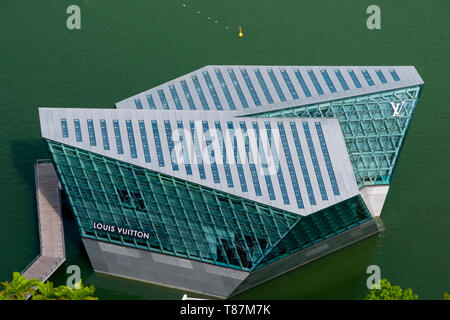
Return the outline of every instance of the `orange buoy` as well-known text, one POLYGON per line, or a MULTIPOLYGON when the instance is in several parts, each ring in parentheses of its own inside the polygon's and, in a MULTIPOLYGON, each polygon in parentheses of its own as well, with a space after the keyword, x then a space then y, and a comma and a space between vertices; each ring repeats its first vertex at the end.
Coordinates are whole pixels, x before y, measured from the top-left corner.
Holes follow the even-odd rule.
POLYGON ((238 33, 239 38, 242 38, 243 36, 242 29, 239 25, 239 35, 238 33))

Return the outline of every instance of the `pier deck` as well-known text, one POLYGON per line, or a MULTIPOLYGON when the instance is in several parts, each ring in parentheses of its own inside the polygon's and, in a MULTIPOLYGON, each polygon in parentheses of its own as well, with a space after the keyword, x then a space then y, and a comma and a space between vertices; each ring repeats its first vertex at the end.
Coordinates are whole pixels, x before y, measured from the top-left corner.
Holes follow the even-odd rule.
POLYGON ((65 255, 64 232, 61 211, 59 181, 52 163, 48 160, 37 160, 35 167, 36 195, 40 245, 40 253, 28 266, 21 274, 25 276, 29 279, 36 278, 42 281, 46 281, 58 268, 65 260, 65 255))

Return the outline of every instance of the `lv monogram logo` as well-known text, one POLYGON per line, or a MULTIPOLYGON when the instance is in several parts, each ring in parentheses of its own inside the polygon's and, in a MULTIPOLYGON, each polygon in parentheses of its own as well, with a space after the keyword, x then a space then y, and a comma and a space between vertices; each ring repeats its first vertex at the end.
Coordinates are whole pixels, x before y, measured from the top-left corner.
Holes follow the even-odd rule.
POLYGON ((400 114, 401 111, 403 106, 403 102, 392 102, 390 103, 393 110, 393 117, 403 116, 405 114, 400 114))

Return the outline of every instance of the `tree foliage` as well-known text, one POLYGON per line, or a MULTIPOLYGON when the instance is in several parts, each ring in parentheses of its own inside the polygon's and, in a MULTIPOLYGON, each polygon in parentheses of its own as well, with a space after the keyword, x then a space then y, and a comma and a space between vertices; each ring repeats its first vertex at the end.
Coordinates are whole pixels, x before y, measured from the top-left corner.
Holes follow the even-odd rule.
POLYGON ((58 287, 54 287, 53 283, 48 281, 44 283, 37 279, 31 279, 29 280, 18 272, 14 272, 12 281, 0 282, 0 300, 24 300, 30 295, 32 300, 98 300, 98 298, 94 297, 95 288, 93 285, 89 286, 84 286, 81 280, 77 283, 73 289, 63 285, 58 287))
POLYGON ((380 289, 372 288, 363 300, 414 300, 418 299, 418 295, 413 293, 412 289, 409 288, 403 291, 399 286, 392 286, 387 279, 380 279, 380 289))
POLYGON ((12 281, 8 282, 9 281, 1 282, 0 284, 2 291, 0 292, 0 296, 7 300, 25 300, 27 295, 30 295, 34 293, 36 289, 35 288, 39 285, 40 281, 37 279, 31 279, 29 280, 18 272, 14 272, 12 281))

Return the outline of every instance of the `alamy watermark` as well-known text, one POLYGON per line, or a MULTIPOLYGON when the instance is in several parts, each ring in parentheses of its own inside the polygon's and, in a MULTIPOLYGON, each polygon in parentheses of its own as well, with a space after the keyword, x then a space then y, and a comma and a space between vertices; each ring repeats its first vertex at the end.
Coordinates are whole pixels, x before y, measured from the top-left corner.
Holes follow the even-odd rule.
POLYGON ((71 289, 76 288, 80 288, 81 284, 81 271, 79 266, 77 265, 71 265, 67 267, 66 272, 69 275, 66 282, 66 286, 70 288, 71 289))
POLYGON ((71 5, 67 7, 66 13, 69 14, 66 21, 66 25, 69 30, 80 30, 81 28, 81 10, 79 6, 75 5, 71 5))
POLYGON ((179 128, 173 131, 171 137, 173 144, 170 155, 172 163, 179 165, 185 164, 194 165, 204 164, 209 165, 218 165, 249 164, 259 168, 261 175, 273 175, 277 174, 279 167, 279 157, 281 149, 281 137, 278 128, 271 128, 270 131, 265 129, 261 130, 251 127, 243 129, 241 128, 222 130, 214 128, 205 129, 202 124, 202 121, 195 121, 193 126, 190 130, 186 128, 179 128))
POLYGON ((381 10, 379 6, 377 5, 371 5, 366 9, 366 13, 371 15, 367 18, 366 25, 369 30, 377 29, 381 29, 381 10))
POLYGON ((369 290, 374 289, 380 289, 380 284, 381 274, 380 267, 377 265, 370 265, 369 267, 368 265, 366 272, 371 275, 367 278, 366 283, 366 285, 369 290))

